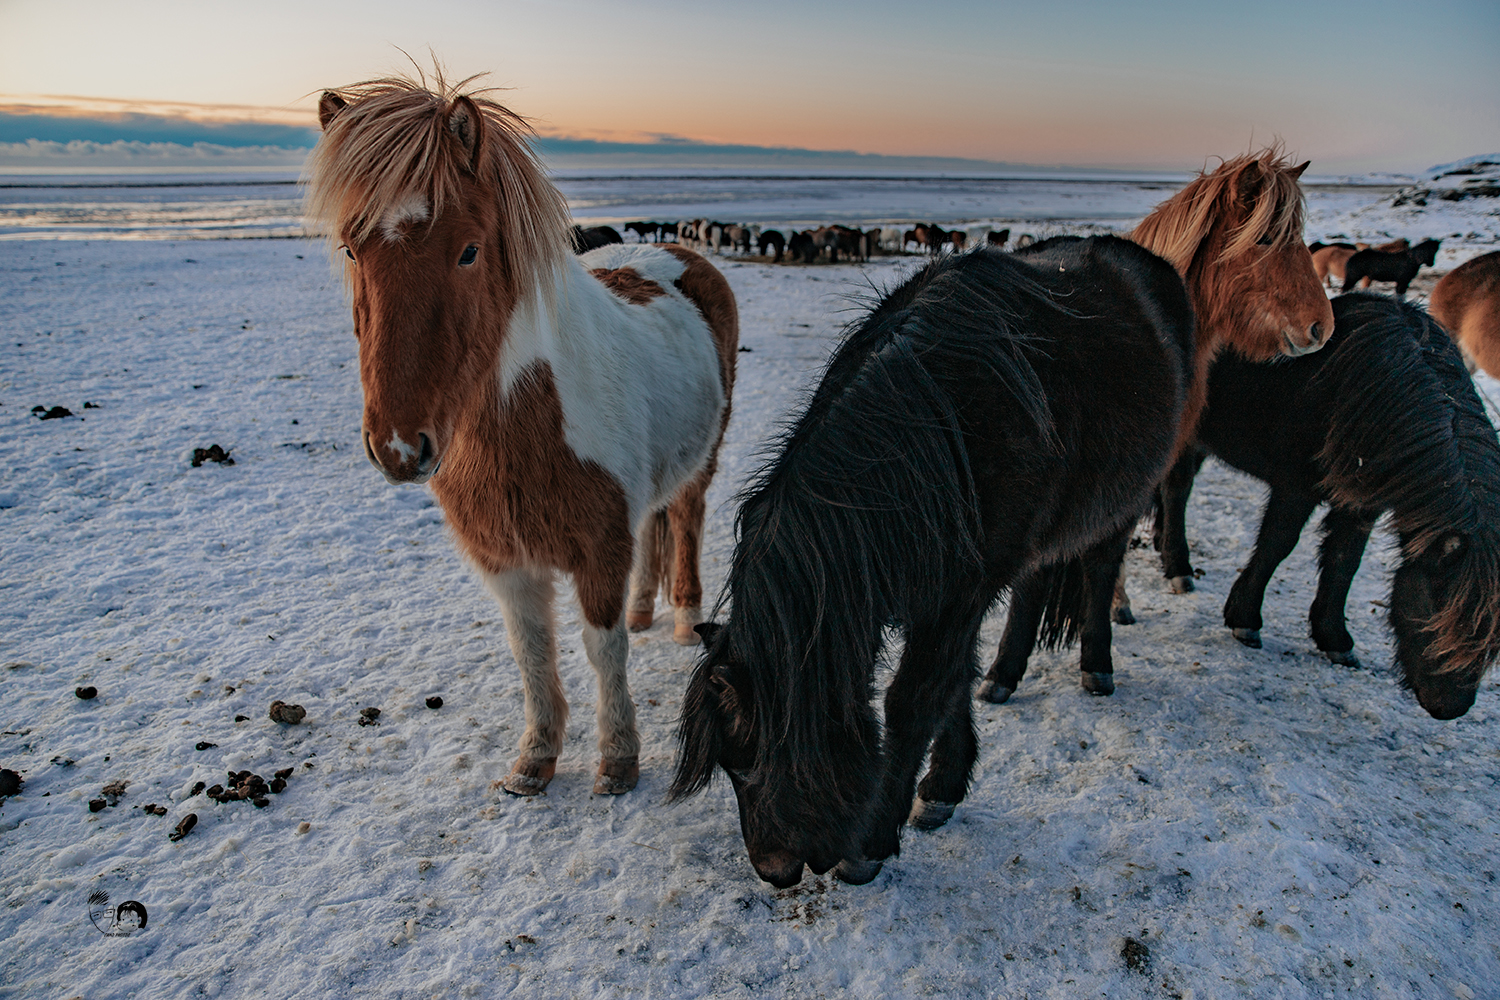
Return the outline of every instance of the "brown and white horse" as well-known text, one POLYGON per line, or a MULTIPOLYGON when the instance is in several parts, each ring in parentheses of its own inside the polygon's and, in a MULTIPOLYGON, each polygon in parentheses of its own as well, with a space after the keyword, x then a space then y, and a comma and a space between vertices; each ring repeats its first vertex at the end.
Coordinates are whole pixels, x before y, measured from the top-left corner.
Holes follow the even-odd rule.
POLYGON ((721 274, 700 256, 675 245, 611 245, 574 258, 566 203, 534 159, 523 120, 492 102, 439 81, 436 90, 402 78, 373 81, 324 93, 319 106, 323 135, 307 165, 307 210, 345 255, 365 400, 362 436, 368 457, 391 483, 431 483, 456 539, 500 604, 525 691, 526 727, 505 790, 526 796, 541 792, 554 774, 568 712, 559 677, 553 611, 555 572, 571 575, 581 604, 585 651, 598 676, 599 767, 595 793, 627 792, 638 780, 639 738, 626 678, 627 625, 636 630, 650 625, 660 570, 667 570, 679 643, 696 643, 701 601, 698 553, 708 487, 729 413, 738 337, 737 303, 721 274))

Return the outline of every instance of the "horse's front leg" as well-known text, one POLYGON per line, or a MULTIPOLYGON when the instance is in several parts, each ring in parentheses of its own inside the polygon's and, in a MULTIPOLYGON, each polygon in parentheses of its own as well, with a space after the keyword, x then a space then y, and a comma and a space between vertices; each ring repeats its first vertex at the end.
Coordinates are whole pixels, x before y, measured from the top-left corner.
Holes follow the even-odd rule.
POLYGON ((1264 513, 1251 559, 1232 586, 1224 608, 1224 622, 1240 642, 1253 648, 1261 648, 1262 607, 1266 588, 1276 569, 1296 546, 1303 528, 1319 501, 1314 497, 1296 490, 1273 488, 1264 513))
POLYGON ((520 744, 520 755, 501 785, 509 793, 525 796, 540 794, 555 774, 556 762, 564 741, 568 709, 557 669, 557 650, 553 612, 554 584, 551 569, 515 569, 497 574, 483 574, 484 583, 500 604, 510 646, 521 672, 525 702, 525 727, 520 744))
POLYGON ((627 583, 626 565, 615 569, 594 569, 576 574, 575 579, 584 619, 583 637, 586 654, 596 673, 598 693, 596 716, 599 735, 598 745, 601 757, 593 790, 595 794, 620 794, 635 788, 639 777, 639 740, 634 707, 627 681, 628 640, 623 614, 627 583))
POLYGON ((1316 596, 1310 611, 1310 631, 1316 645, 1332 662, 1357 667, 1361 664, 1353 651, 1354 641, 1347 628, 1346 607, 1349 591, 1359 567, 1375 521, 1373 515, 1333 505, 1323 521, 1324 536, 1320 549, 1320 569, 1316 596))
MULTIPOLYGON (((862 859, 843 859, 834 873, 844 881, 860 884, 874 878, 884 859, 899 853, 900 828, 911 813, 918 770, 939 727, 950 726, 955 699, 967 700, 977 669, 976 652, 979 630, 988 601, 982 599, 978 585, 965 601, 949 605, 942 614, 909 628, 902 660, 886 694, 882 784, 871 812, 862 859)), ((963 734, 949 727, 949 733, 960 742, 963 734)), ((943 750, 959 749, 958 761, 966 755, 956 744, 943 750)), ((973 762, 969 759, 962 769, 966 772, 973 762)), ((994 596, 991 589, 984 596, 994 596)))
POLYGON ((1207 453, 1203 449, 1194 447, 1185 451, 1158 487, 1157 500, 1157 516, 1153 531, 1156 546, 1160 552, 1163 571, 1173 593, 1186 593, 1194 590, 1194 578, 1185 531, 1185 513, 1195 478, 1203 463, 1207 453))

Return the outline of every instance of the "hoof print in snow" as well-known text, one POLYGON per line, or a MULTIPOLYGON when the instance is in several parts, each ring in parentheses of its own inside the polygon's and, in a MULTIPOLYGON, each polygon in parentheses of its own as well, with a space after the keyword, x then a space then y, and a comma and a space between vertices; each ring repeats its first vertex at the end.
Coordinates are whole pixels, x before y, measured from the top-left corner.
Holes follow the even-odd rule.
POLYGON ((205 461, 213 462, 218 464, 231 466, 236 463, 227 451, 217 444, 213 444, 208 448, 194 448, 191 464, 194 468, 201 467, 205 461))
POLYGON ((24 781, 17 772, 9 769, 0 769, 0 797, 14 796, 20 793, 24 781))
POLYGON ((63 406, 53 406, 49 408, 41 406, 34 406, 30 412, 39 415, 40 420, 60 419, 73 416, 73 412, 63 406))
POLYGON ((81 700, 91 700, 97 697, 98 693, 94 686, 83 686, 75 689, 75 696, 81 700))
POLYGON ((197 817, 195 813, 189 813, 181 819, 169 836, 169 841, 176 842, 182 840, 193 829, 197 822, 197 817))
POLYGON ((294 725, 302 722, 306 715, 306 710, 300 705, 288 704, 278 701, 274 701, 269 708, 269 718, 279 723, 294 725))
POLYGON ((1135 939, 1127 937, 1120 953, 1127 968, 1132 971, 1144 974, 1148 971, 1150 960, 1150 952, 1148 946, 1135 939))
POLYGON ((361 709, 358 724, 361 726, 377 725, 379 717, 381 714, 381 709, 372 706, 361 709))

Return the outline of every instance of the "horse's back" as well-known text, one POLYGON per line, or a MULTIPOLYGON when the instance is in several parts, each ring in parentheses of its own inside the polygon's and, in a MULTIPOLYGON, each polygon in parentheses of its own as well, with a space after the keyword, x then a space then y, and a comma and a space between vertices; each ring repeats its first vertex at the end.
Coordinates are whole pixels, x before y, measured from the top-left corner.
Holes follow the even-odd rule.
POLYGON ((1443 277, 1434 288, 1429 303, 1431 313, 1482 369, 1493 377, 1500 377, 1500 252, 1492 252, 1467 261, 1443 277))

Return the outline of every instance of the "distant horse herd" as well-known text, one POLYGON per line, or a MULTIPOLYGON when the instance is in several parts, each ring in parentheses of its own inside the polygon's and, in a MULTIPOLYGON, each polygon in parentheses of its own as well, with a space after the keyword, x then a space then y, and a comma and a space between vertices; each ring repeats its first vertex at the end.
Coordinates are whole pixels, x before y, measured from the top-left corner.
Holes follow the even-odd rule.
MULTIPOLYGON (((888 226, 865 230, 838 224, 825 225, 786 234, 777 229, 702 219, 675 222, 631 221, 621 227, 634 241, 651 243, 672 242, 714 255, 730 251, 771 256, 773 264, 787 260, 808 264, 819 262, 864 261, 873 256, 907 253, 912 249, 934 255, 949 247, 956 252, 981 243, 993 248, 1005 248, 1010 241, 1010 230, 981 224, 946 230, 932 223, 918 223, 910 229, 888 226)), ((574 226, 574 250, 580 254, 610 243, 627 243, 627 237, 614 227, 605 225, 589 227, 574 226)), ((1034 242, 1035 236, 1023 233, 1015 242, 1018 249, 1034 242)))
POLYGON ((1132 621, 1120 569, 1138 520, 1155 509, 1155 538, 1173 590, 1192 588, 1183 512, 1196 470, 1210 453, 1271 486, 1254 555, 1231 590, 1224 621, 1241 643, 1259 646, 1265 586, 1317 505, 1328 504, 1310 632, 1332 661, 1358 662, 1343 606, 1375 520, 1389 512, 1401 545, 1388 604, 1402 682, 1434 718, 1462 716, 1500 650, 1500 444, 1450 332, 1486 371, 1500 359, 1500 253, 1474 259, 1437 283, 1430 314, 1397 298, 1352 290, 1364 278, 1395 283, 1399 298, 1438 245, 1310 248, 1303 243, 1302 170, 1273 149, 1230 159, 1157 207, 1128 237, 1056 237, 1005 251, 1009 234, 924 226, 891 230, 825 226, 790 234, 707 220, 629 225, 571 230, 565 201, 534 158, 522 119, 439 78, 436 90, 404 78, 365 83, 322 95, 322 138, 309 161, 308 210, 345 258, 365 401, 362 436, 368 458, 392 483, 431 483, 457 541, 499 603, 524 686, 525 726, 505 791, 535 796, 553 779, 567 721, 553 617, 556 574, 571 576, 583 614, 583 647, 598 676, 598 794, 626 793, 638 782, 640 742, 627 681, 628 632, 650 627, 659 591, 671 605, 673 639, 705 647, 685 687, 672 798, 691 796, 722 771, 734 789, 750 864, 768 883, 792 886, 807 868, 864 884, 898 851, 902 826, 941 827, 967 793, 979 750, 971 704, 1010 698, 1036 644, 1079 643, 1082 686, 1098 696, 1112 693, 1111 626, 1132 621), (860 259, 915 246, 932 258, 854 323, 739 505, 728 583, 705 622, 698 565, 707 491, 730 414, 740 324, 734 294, 706 254, 755 250, 779 260, 860 259), (979 677, 979 625, 1003 594, 1010 616, 993 666, 979 677), (901 629, 905 648, 879 714, 871 702, 887 628, 901 629), (1339 274, 1346 293, 1330 302, 1323 285, 1339 274))

